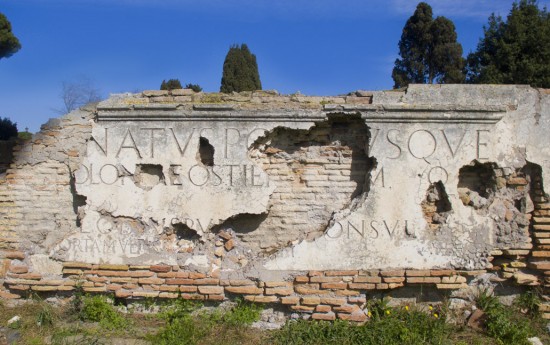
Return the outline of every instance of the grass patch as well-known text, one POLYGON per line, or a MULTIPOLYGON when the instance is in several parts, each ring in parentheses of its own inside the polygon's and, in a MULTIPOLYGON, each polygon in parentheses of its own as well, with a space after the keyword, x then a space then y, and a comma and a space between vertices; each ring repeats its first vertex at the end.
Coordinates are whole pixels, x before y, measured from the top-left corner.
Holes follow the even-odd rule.
MULTIPOLYGON (((205 342, 215 334, 218 342, 221 338, 224 344, 229 344, 232 337, 226 337, 229 333, 238 334, 236 341, 239 339, 239 335, 244 336, 240 330, 260 319, 261 307, 257 305, 239 300, 234 307, 224 312, 219 310, 211 311, 204 311, 196 312, 202 305, 201 303, 183 300, 184 299, 176 299, 174 303, 165 307, 159 316, 167 321, 167 325, 156 334, 148 337, 148 340, 155 344, 165 345, 194 344, 199 344, 205 342)), ((235 344, 239 344, 238 340, 235 344)))
POLYGON ((116 310, 113 304, 113 300, 109 297, 102 295, 95 295, 91 296, 85 296, 82 302, 82 306, 78 317, 83 321, 98 322, 101 327, 107 330, 122 330, 128 328, 131 324, 128 319, 124 317, 121 313, 116 310))
POLYGON ((333 322, 317 321, 288 321, 282 329, 273 333, 271 340, 275 344, 293 344, 297 345, 320 344, 337 344, 341 345, 356 344, 388 345, 399 344, 450 344, 449 339, 451 328, 446 322, 441 310, 432 309, 428 312, 409 307, 389 308, 385 300, 379 300, 370 303, 368 308, 370 320, 362 325, 356 325, 346 321, 337 320, 333 322))
POLYGON ((485 325, 486 331, 488 335, 496 340, 500 344, 509 344, 528 345, 531 343, 526 339, 537 335, 536 325, 541 323, 540 316, 538 312, 538 304, 540 300, 536 291, 532 290, 526 292, 517 298, 513 306, 505 306, 499 300, 489 289, 484 289, 479 292, 476 301, 477 306, 484 311, 486 316, 485 325))

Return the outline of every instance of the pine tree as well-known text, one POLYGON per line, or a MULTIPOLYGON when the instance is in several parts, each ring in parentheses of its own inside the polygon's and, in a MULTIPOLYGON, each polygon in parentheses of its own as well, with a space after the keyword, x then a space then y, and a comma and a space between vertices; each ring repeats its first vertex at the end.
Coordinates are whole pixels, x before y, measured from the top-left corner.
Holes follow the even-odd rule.
POLYGON ((226 93, 246 91, 261 90, 261 84, 255 55, 251 53, 246 44, 242 44, 241 46, 235 45, 230 48, 226 56, 223 67, 223 73, 221 83, 220 91, 226 93))
POLYGON ((550 88, 550 15, 545 8, 540 10, 536 0, 521 0, 519 3, 515 2, 506 20, 493 14, 489 18, 488 25, 484 29, 484 36, 480 39, 476 51, 468 55, 468 81, 474 83, 523 84, 529 84, 535 87, 550 88))
POLYGON ((458 43, 454 23, 445 17, 437 17, 434 21, 431 7, 426 3, 420 2, 414 13, 405 24, 399 44, 399 50, 400 58, 396 59, 392 75, 394 82, 394 88, 406 87, 409 83, 459 83, 464 81, 463 67, 465 62, 462 56, 462 46, 458 43))
POLYGON ((5 16, 0 12, 0 59, 9 57, 16 53, 21 47, 19 40, 13 35, 12 31, 11 24, 5 16))
POLYGON ((160 90, 165 90, 182 89, 182 86, 179 80, 177 79, 170 79, 167 81, 163 80, 161 84, 160 90))

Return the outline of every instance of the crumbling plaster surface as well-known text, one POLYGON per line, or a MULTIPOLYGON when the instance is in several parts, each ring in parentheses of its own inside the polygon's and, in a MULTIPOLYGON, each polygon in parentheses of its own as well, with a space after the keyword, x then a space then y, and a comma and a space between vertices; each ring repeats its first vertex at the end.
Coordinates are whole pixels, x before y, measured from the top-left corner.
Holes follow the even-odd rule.
MULTIPOLYGON (((47 162, 60 166, 54 173, 65 181, 58 193, 68 202, 51 205, 53 210, 64 208, 62 222, 20 241, 33 253, 56 260, 120 264, 178 264, 200 269, 220 268, 227 274, 249 271, 248 276, 273 271, 390 268, 450 268, 475 269, 487 267, 491 250, 498 248, 531 248, 529 236, 509 236, 499 242, 499 230, 512 199, 530 204, 529 193, 509 193, 503 185, 483 211, 464 203, 458 188, 461 167, 489 162, 498 174, 511 176, 529 164, 542 166, 544 190, 548 191, 550 152, 547 135, 550 129, 548 91, 519 86, 411 85, 407 91, 357 92, 357 96, 329 97, 283 96, 272 93, 167 97, 150 91, 137 95, 116 95, 96 106, 62 117, 59 130, 68 139, 37 155, 30 149, 20 154, 18 164, 30 164, 29 169, 42 169, 47 162), (364 121, 367 143, 361 153, 361 169, 351 167, 351 158, 342 156, 361 149, 337 139, 328 126, 326 139, 309 138, 306 134, 334 117, 364 121), (437 225, 430 224, 425 205, 433 184, 442 185, 451 210, 437 216, 437 225), (221 229, 238 233, 235 253, 224 258, 216 255, 215 232, 221 229), (266 139, 278 131, 301 130, 309 142, 296 141, 290 153, 266 139), (257 224, 243 231, 234 220, 252 216, 257 224), (75 127, 63 128, 62 122, 78 118, 78 136, 69 134, 75 127), (337 196, 338 202, 330 203, 330 192, 341 192, 344 184, 350 191, 337 196), (60 147, 69 145, 79 155, 69 155, 60 147), (319 178, 304 178, 303 170, 319 178), (315 222, 307 222, 307 217, 314 214, 315 222), (303 196, 293 199, 298 190, 303 196)), ((22 238, 27 220, 21 220, 16 232, 22 238)), ((512 212, 528 214, 533 209, 526 208, 512 212)), ((20 210, 19 214, 29 216, 29 210, 20 210)))

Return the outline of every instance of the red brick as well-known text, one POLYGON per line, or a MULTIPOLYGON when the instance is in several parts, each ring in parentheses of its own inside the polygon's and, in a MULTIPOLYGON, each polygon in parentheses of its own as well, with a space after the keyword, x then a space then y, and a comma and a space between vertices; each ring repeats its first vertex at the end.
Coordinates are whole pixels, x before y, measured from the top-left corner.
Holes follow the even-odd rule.
POLYGON ((381 276, 386 277, 401 277, 405 275, 405 271, 403 270, 390 270, 388 271, 381 271, 380 274, 381 276))
POLYGON ((263 293, 263 289, 255 286, 225 286, 225 291, 232 293, 238 294, 257 295, 258 295, 263 293))
POLYGON ((164 284, 165 280, 166 279, 156 278, 139 278, 138 281, 139 284, 150 284, 159 285, 164 284))
POLYGON ((25 258, 25 253, 24 253, 20 251, 6 251, 4 257, 10 259, 15 259, 24 260, 25 258))
POLYGON ((205 296, 198 294, 194 294, 182 293, 181 296, 183 299, 190 300, 204 300, 205 298, 205 296))
POLYGON ((325 320, 332 321, 336 319, 336 315, 332 312, 328 313, 314 313, 312 314, 312 318, 316 320, 325 320))
POLYGON ((172 266, 164 265, 151 265, 149 269, 154 272, 163 273, 169 272, 172 270, 172 266))
POLYGON ((346 283, 322 283, 321 286, 322 289, 340 289, 338 290, 346 289, 348 284, 346 283))
POLYGON ((159 294, 159 298, 169 298, 174 299, 179 297, 179 294, 175 293, 167 292, 160 292, 159 294))
POLYGON ((198 290, 197 286, 180 286, 179 289, 180 292, 187 293, 194 293, 198 291, 198 290))
POLYGON ((309 281, 309 277, 305 276, 296 276, 295 278, 295 282, 298 283, 308 283, 309 281))
POLYGON ((115 293, 115 297, 120 298, 127 298, 131 296, 132 296, 132 292, 124 290, 116 290, 115 293))
POLYGON ((409 277, 420 277, 429 276, 431 275, 431 271, 429 270, 407 270, 406 272, 406 276, 409 277))
POLYGON ((306 305, 316 305, 320 304, 320 300, 321 301, 319 297, 303 297, 301 300, 301 304, 306 305))
POLYGON ((384 277, 383 279, 385 283, 401 283, 405 281, 405 277, 384 277))
POLYGON ((357 276, 359 277, 354 277, 353 280, 354 283, 380 283, 382 282, 382 278, 378 277, 366 276, 357 276))
POLYGON ((193 285, 195 280, 191 279, 177 278, 175 279, 166 279, 165 284, 170 285, 193 285))
POLYGON ((21 296, 16 294, 8 293, 10 292, 0 291, 0 298, 5 299, 17 299, 21 298, 21 296))
POLYGON ((209 295, 205 298, 208 300, 213 301, 221 301, 225 300, 225 296, 223 295, 209 295))
POLYGON ((9 271, 13 273, 20 274, 27 273, 28 271, 28 267, 26 266, 12 266, 14 265, 10 266, 9 271))
POLYGON ((340 306, 336 306, 332 309, 336 312, 339 312, 346 313, 350 314, 354 312, 360 311, 360 310, 359 306, 355 305, 344 305, 340 306))
POLYGON ((317 305, 315 309, 316 312, 325 313, 332 311, 332 307, 328 305, 317 305))
POLYGON ((430 272, 431 276, 449 276, 457 273, 456 272, 455 270, 431 270, 430 272))
POLYGON ((323 272, 319 271, 309 271, 308 274, 309 277, 318 276, 323 276, 323 272))
POLYGON ((344 298, 334 298, 326 297, 322 297, 321 296, 320 301, 322 304, 334 305, 338 306, 346 304, 347 300, 344 298))
POLYGON ((376 288, 376 286, 375 284, 363 283, 349 283, 349 287, 350 289, 361 290, 372 290, 376 288))
POLYGON ((310 306, 298 305, 294 305, 290 307, 291 309, 292 310, 300 312, 311 312, 315 310, 315 307, 310 306))
POLYGON ((248 296, 244 296, 244 299, 248 301, 259 303, 273 303, 277 301, 279 299, 275 296, 254 296, 246 295, 248 296))
POLYGON ((407 283, 427 283, 425 284, 432 283, 441 283, 441 278, 439 277, 408 277, 406 280, 407 283))
POLYGON ((99 270, 121 271, 126 271, 130 268, 129 267, 128 265, 124 265, 106 264, 100 264, 99 266, 99 270))
POLYGON ((281 303, 287 305, 291 304, 295 304, 299 303, 300 298, 298 297, 293 296, 291 297, 282 297, 281 299, 281 303))
POLYGON ((333 293, 337 296, 356 296, 360 295, 360 293, 359 291, 349 290, 337 290, 333 293))
POLYGON ((367 317, 364 312, 360 311, 362 312, 357 312, 352 314, 340 313, 337 314, 338 318, 342 320, 358 322, 363 322, 367 320, 367 317))
POLYGON ((292 295, 293 293, 293 289, 291 288, 266 288, 265 290, 265 294, 268 295, 276 295, 285 296, 292 295))
POLYGON ((206 278, 206 274, 197 272, 189 272, 189 278, 194 279, 199 279, 206 278))
POLYGON ((256 284, 254 281, 250 280, 229 280, 229 284, 232 286, 243 286, 252 285, 256 286, 256 284))
POLYGON ((292 287, 292 283, 291 283, 284 281, 271 281, 267 282, 264 282, 266 288, 267 287, 271 288, 274 287, 292 287))
MULTIPOLYGON (((174 285, 162 285, 158 287, 159 292, 160 291, 167 292, 175 292, 179 291, 180 288, 178 286, 174 285)), ((196 287, 195 288, 196 290, 196 287)))
POLYGON ((224 292, 224 288, 220 286, 198 286, 198 289, 199 293, 204 294, 213 294, 211 295, 217 294, 215 295, 223 294, 224 292))
POLYGON ((358 271, 356 270, 345 270, 341 271, 328 271, 324 274, 327 276, 354 276, 358 274, 358 271))
POLYGON ((342 280, 342 278, 338 276, 327 277, 323 276, 315 276, 310 278, 310 282, 313 283, 322 283, 341 282, 342 280))

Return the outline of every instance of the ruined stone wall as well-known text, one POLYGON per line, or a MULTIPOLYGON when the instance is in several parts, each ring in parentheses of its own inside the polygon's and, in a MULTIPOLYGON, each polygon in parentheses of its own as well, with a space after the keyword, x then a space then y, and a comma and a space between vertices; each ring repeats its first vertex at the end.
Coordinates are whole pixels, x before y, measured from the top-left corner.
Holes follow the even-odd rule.
MULTIPOLYGON (((224 95, 195 93, 190 90, 156 91, 119 95, 48 122, 32 139, 15 146, 13 162, 0 178, 0 233, 3 298, 18 298, 32 291, 68 295, 80 285, 86 292, 111 293, 122 300, 148 297, 197 299, 219 301, 239 295, 252 301, 282 305, 290 311, 309 313, 316 319, 365 320, 364 302, 375 295, 386 294, 421 300, 426 291, 456 299, 467 299, 478 284, 498 284, 512 288, 530 285, 546 288, 550 282, 550 205, 548 201, 550 152, 547 135, 550 129, 550 97, 547 91, 520 86, 411 85, 407 91, 355 92, 345 96, 327 97, 287 96, 268 91, 224 95)), ((541 309, 550 317, 550 304, 541 309)))

